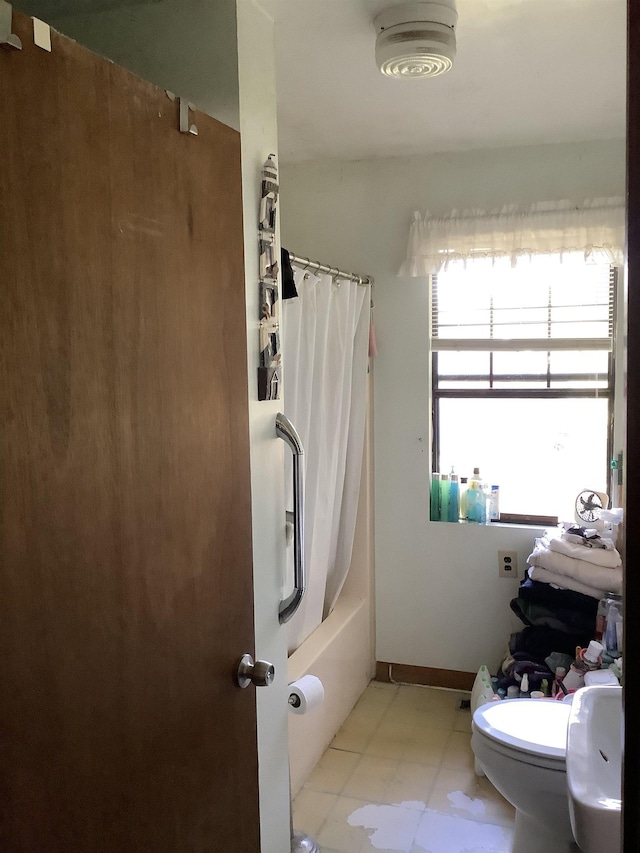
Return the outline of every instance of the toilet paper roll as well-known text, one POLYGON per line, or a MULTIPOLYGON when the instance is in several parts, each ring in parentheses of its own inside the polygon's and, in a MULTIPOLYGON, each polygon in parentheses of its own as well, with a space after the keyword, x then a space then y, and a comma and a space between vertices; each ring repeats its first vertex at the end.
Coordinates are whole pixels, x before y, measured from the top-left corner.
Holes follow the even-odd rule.
POLYGON ((323 703, 324 697, 324 688, 320 679, 312 675, 306 675, 301 678, 289 684, 289 700, 290 710, 296 714, 304 714, 323 703))

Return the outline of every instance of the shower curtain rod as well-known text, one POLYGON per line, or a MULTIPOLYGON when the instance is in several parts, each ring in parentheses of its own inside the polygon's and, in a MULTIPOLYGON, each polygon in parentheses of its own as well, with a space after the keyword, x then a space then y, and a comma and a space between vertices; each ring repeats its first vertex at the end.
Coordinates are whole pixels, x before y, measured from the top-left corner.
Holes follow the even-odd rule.
POLYGON ((313 261, 309 259, 297 256, 289 252, 289 257, 292 264, 306 270, 326 273, 333 276, 351 280, 362 286, 373 285, 374 281, 371 276, 361 276, 353 273, 340 270, 336 268, 313 261))

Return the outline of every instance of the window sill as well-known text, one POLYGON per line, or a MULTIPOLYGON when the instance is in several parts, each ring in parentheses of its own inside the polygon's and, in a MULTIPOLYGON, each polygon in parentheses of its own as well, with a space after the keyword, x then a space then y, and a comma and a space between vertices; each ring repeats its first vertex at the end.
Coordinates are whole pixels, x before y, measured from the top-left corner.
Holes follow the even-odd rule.
POLYGON ((516 524, 530 526, 557 526, 559 522, 558 516, 529 515, 501 513, 500 518, 498 523, 505 524, 516 524))
POLYGON ((452 525, 456 524, 470 528, 485 529, 489 528, 510 529, 535 530, 543 531, 547 528, 556 526, 557 522, 547 522, 539 520, 534 520, 526 522, 492 522, 488 524, 475 523, 461 520, 454 522, 438 521, 430 520, 430 524, 447 525, 452 525))
POLYGON ((503 529, 525 529, 530 530, 534 529, 539 530, 544 530, 549 527, 555 527, 558 522, 549 522, 549 523, 537 520, 531 520, 533 521, 521 522, 492 522, 491 525, 475 525, 478 526, 485 526, 495 527, 503 529))

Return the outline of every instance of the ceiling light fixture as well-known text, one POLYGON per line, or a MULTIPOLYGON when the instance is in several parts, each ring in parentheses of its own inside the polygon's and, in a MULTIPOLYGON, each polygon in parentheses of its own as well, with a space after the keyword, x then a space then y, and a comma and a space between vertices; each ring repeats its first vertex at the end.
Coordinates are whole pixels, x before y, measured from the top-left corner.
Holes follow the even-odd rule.
POLYGON ((455 28, 458 16, 452 0, 443 2, 408 2, 385 10, 376 17, 374 23, 377 31, 376 48, 376 60, 381 73, 397 79, 418 79, 437 76, 451 69, 456 52, 455 28))

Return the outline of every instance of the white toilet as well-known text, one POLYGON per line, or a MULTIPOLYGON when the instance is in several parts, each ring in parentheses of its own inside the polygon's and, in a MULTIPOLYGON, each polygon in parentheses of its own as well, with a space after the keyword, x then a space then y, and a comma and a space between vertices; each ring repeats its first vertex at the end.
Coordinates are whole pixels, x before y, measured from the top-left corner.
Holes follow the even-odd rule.
POLYGON ((474 712, 471 745, 477 760, 494 786, 516 809, 515 825, 512 853, 567 853, 579 850, 573 839, 569 814, 565 759, 567 729, 570 706, 562 702, 545 699, 515 699, 491 702, 480 707, 474 712))

